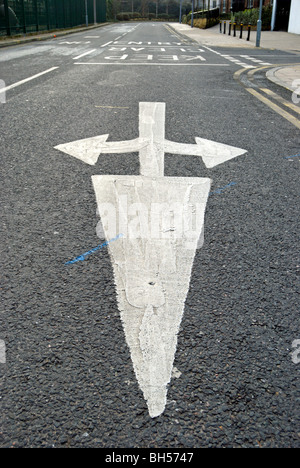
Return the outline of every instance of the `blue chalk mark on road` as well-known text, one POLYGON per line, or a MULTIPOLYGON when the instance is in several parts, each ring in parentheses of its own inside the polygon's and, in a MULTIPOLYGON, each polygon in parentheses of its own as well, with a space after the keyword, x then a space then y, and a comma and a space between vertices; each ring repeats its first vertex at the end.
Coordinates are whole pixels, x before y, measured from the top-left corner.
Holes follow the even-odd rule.
POLYGON ((119 234, 119 235, 112 239, 103 243, 96 247, 86 252, 72 260, 65 263, 65 265, 68 265, 73 264, 79 261, 84 261, 87 256, 97 251, 106 246, 110 243, 115 241, 124 236, 122 235, 124 234, 119 234))
MULTIPOLYGON (((80 261, 84 261, 87 256, 92 254, 97 251, 106 246, 110 243, 115 241, 124 236, 122 235, 124 234, 119 234, 119 235, 112 239, 103 243, 96 247, 86 252, 70 261, 66 262, 65 265, 68 265, 73 264, 80 261)), ((216 194, 220 194, 227 189, 237 184, 235 183, 237 182, 231 182, 225 186, 215 190, 215 191, 210 192, 209 196, 216 194)))
POLYGON ((285 156, 284 159, 289 159, 293 158, 300 157, 300 153, 298 153, 298 154, 290 156, 285 156))
POLYGON ((236 182, 231 182, 225 186, 214 191, 209 194, 210 195, 216 194, 220 194, 225 190, 230 187, 236 185, 236 182))

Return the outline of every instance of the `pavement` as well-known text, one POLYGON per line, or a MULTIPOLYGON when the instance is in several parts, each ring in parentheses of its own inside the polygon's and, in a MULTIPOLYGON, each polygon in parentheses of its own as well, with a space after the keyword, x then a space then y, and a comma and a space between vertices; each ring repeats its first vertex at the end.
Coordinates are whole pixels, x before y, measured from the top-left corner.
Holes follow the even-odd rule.
MULTIPOLYGON (((222 33, 220 33, 220 25, 207 29, 191 28, 188 24, 172 23, 168 25, 173 28, 179 34, 184 35, 202 45, 211 47, 238 48, 242 48, 257 49, 256 44, 256 31, 251 31, 250 40, 247 42, 247 31, 244 31, 242 39, 238 38, 240 34, 238 30, 236 37, 228 34, 229 28, 227 24, 226 30, 226 34, 223 33, 224 29, 222 24, 222 33)), ((261 31, 260 49, 270 49, 283 51, 296 54, 300 54, 300 35, 293 34, 281 31, 261 31)), ((274 68, 267 71, 266 75, 269 80, 293 92, 295 89, 295 80, 300 80, 300 65, 293 64, 274 68)))
POLYGON ((289 90, 289 91, 294 92, 295 88, 299 88, 300 82, 300 65, 290 65, 292 66, 277 67, 267 71, 266 75, 269 80, 289 90))
MULTIPOLYGON (((250 40, 247 42, 247 32, 245 29, 241 40, 239 37, 239 32, 238 30, 235 37, 233 37, 233 33, 229 36, 228 32, 229 28, 227 24, 226 30, 226 34, 220 33, 220 29, 219 24, 213 27, 208 29, 191 28, 189 25, 176 23, 168 23, 178 32, 187 36, 204 45, 222 47, 227 47, 256 48, 256 31, 251 31, 250 40)), ((279 31, 262 31, 260 44, 261 48, 275 49, 297 53, 300 53, 300 35, 279 31)))

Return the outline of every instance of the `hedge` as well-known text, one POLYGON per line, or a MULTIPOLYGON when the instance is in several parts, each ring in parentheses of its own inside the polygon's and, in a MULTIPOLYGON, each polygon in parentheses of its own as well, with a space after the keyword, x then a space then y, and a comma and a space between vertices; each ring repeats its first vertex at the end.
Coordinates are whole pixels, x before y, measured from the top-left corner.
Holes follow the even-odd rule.
MULTIPOLYGON (((214 19, 218 20, 218 19, 220 15, 219 8, 213 8, 215 9, 200 11, 196 11, 193 16, 194 20, 202 18, 210 19, 214 19)), ((191 12, 187 15, 186 20, 187 22, 191 21, 192 12, 191 14, 191 12)))
MULTIPOLYGON (((259 8, 255 8, 237 12, 232 15, 231 21, 240 24, 250 24, 256 27, 259 16, 259 8)), ((264 6, 262 10, 262 27, 265 29, 269 29, 271 25, 272 10, 272 6, 264 6)))
POLYGON ((149 13, 146 17, 142 17, 140 13, 136 12, 121 12, 123 13, 118 13, 116 16, 117 20, 122 21, 136 20, 141 21, 146 21, 150 20, 159 21, 174 21, 178 20, 178 18, 167 14, 165 13, 161 13, 156 16, 154 13, 149 13))
POLYGON ((136 12, 121 12, 123 13, 118 13, 117 16, 116 16, 119 21, 127 21, 133 19, 137 19, 141 17, 140 13, 136 12))

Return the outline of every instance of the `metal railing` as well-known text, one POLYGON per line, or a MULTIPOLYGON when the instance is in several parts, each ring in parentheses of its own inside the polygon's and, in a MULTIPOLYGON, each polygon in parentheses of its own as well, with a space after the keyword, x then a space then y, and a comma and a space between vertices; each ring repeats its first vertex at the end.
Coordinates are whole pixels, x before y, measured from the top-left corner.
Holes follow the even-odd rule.
POLYGON ((0 35, 12 35, 69 28, 85 25, 88 20, 89 24, 106 22, 106 0, 0 0, 0 35))

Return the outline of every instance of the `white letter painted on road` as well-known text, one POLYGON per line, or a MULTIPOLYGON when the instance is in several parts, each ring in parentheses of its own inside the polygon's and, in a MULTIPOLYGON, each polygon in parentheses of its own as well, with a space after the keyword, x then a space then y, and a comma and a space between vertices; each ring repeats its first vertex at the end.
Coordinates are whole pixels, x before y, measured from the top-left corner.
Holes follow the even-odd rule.
POLYGON ((121 56, 112 56, 112 57, 110 56, 104 58, 107 60, 124 60, 129 56, 125 54, 121 56))

